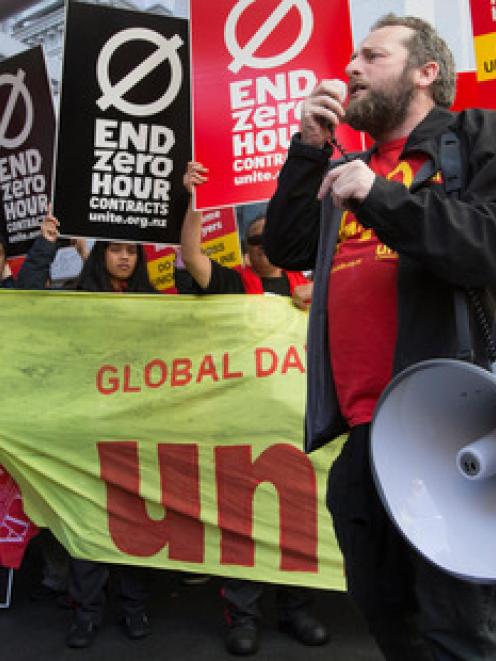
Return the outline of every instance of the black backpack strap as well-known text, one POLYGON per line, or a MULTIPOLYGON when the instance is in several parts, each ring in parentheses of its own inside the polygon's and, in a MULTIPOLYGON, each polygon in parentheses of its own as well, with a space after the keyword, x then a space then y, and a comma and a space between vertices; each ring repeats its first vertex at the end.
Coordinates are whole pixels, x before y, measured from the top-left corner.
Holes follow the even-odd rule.
MULTIPOLYGON (((471 304, 485 343, 489 359, 492 364, 496 361, 496 345, 493 338, 492 328, 484 309, 481 298, 481 292, 471 287, 465 287, 455 289, 454 296, 455 314, 458 343, 457 359, 473 361, 474 355, 470 330, 470 317, 469 308, 471 304)), ((441 135, 440 144, 440 164, 443 175, 445 188, 447 195, 453 197, 459 197, 462 186, 462 157, 459 137, 452 130, 441 135)))
MULTIPOLYGON (((448 196, 457 198, 460 194, 462 183, 462 163, 460 141, 457 135, 450 130, 441 135, 439 157, 441 170, 443 177, 445 190, 448 196)), ((465 288, 456 288, 454 292, 455 319, 458 342, 457 359, 465 361, 473 361, 474 355, 470 330, 470 321, 469 306, 467 298, 467 292, 465 288)))

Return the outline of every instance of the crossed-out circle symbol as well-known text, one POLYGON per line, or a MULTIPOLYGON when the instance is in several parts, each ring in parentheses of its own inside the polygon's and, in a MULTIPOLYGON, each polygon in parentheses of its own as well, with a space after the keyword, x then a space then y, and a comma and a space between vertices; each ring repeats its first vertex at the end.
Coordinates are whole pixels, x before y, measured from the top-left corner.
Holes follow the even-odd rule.
POLYGON ((0 121, 0 146, 10 149, 15 149, 24 143, 31 131, 34 119, 34 111, 32 99, 27 88, 24 83, 25 73, 22 69, 19 69, 16 76, 9 74, 4 74, 0 76, 0 87, 4 85, 10 85, 12 88, 4 110, 3 115, 0 121), (20 133, 13 138, 7 138, 6 134, 12 118, 19 95, 23 98, 26 110, 26 118, 24 126, 20 133))
POLYGON ((244 65, 253 68, 272 68, 283 65, 298 55, 307 44, 313 31, 313 14, 307 0, 282 0, 272 13, 243 48, 239 45, 236 35, 236 27, 239 20, 247 8, 257 0, 239 0, 231 11, 225 24, 224 37, 226 46, 234 59, 227 67, 234 73, 238 73, 244 65), (302 21, 300 33, 295 42, 283 52, 272 57, 255 57, 254 53, 267 39, 294 6, 299 10, 302 21))
POLYGON ((130 28, 121 31, 111 37, 101 50, 97 63, 97 79, 103 94, 96 103, 103 111, 112 106, 127 114, 142 117, 148 116, 161 112, 173 102, 180 90, 183 78, 182 64, 177 52, 178 48, 184 44, 178 34, 169 39, 154 31, 144 28, 130 28), (114 85, 110 82, 109 64, 117 48, 129 42, 138 40, 146 41, 156 45, 157 49, 140 64, 114 85), (123 97, 128 91, 134 87, 166 59, 170 60, 171 72, 171 80, 168 88, 161 97, 152 103, 144 104, 138 104, 126 101, 123 97))

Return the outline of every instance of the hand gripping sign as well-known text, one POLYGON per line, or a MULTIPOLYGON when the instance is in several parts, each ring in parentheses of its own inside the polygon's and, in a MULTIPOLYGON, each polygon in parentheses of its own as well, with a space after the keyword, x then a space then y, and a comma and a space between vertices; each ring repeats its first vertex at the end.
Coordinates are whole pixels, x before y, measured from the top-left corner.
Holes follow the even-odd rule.
MULTIPOLYGON (((342 78, 352 49, 351 32, 348 0, 251 0, 218 0, 214 15, 202 0, 191 0, 193 79, 194 158, 209 168, 209 181, 197 189, 195 203, 197 208, 204 209, 263 201, 271 196, 293 134, 298 130, 302 102, 321 78, 342 78), (208 34, 202 28, 207 22, 209 26, 208 34), (325 17, 317 22, 316 16, 325 17)), ((359 138, 352 142, 341 139, 348 148, 359 148, 359 138)))

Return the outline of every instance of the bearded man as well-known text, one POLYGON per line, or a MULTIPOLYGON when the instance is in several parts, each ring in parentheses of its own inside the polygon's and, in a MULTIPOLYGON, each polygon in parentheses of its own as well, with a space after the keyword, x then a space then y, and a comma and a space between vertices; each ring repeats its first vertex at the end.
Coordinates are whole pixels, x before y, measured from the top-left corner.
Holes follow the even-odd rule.
MULTIPOLYGON (((448 111, 455 94, 455 71, 452 53, 431 26, 419 18, 387 15, 375 24, 348 64, 348 106, 342 107, 340 81, 322 81, 303 104, 300 134, 295 135, 268 209, 264 243, 269 261, 285 269, 315 269, 308 343, 307 447, 317 447, 349 429, 349 438, 329 474, 328 504, 344 559, 349 594, 365 616, 372 634, 387 660, 481 661, 496 658, 496 607, 494 587, 468 583, 440 570, 411 549, 390 521, 375 489, 369 458, 370 425, 376 402, 394 374, 421 360, 455 357, 458 345, 454 299, 459 286, 479 288, 487 311, 494 315, 487 292, 496 282, 496 113, 473 109, 457 114, 448 111), (351 159, 330 162, 334 129, 342 121, 368 133, 376 140, 372 149, 351 159), (440 165, 446 135, 461 158, 461 180, 458 195, 454 195, 440 165)), ((477 364, 488 367, 488 352, 475 332, 472 346, 477 364)), ((477 328, 474 312, 468 305, 471 330, 477 328)))

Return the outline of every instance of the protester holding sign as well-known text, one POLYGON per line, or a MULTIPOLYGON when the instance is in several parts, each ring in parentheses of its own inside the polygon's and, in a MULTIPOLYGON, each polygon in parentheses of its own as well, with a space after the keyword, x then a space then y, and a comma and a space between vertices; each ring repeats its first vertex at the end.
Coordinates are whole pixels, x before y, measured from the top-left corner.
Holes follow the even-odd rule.
MULTIPOLYGON (((40 228, 41 232, 31 247, 24 261, 18 274, 17 282, 17 286, 22 289, 43 289, 50 286, 50 268, 52 263, 55 259, 59 245, 59 221, 52 215, 49 207, 49 212, 43 220, 40 228)), ((87 243, 85 239, 74 239, 73 244, 83 262, 85 261, 89 253, 87 243)), ((70 286, 69 282, 66 286, 70 286)))
POLYGON ((48 214, 43 220, 41 226, 41 233, 34 242, 29 251, 18 274, 17 285, 22 289, 43 289, 49 286, 50 280, 50 265, 56 257, 58 232, 57 227, 58 221, 48 214))
MULTIPOLYGON (((263 216, 257 217, 247 230, 246 243, 248 264, 239 270, 223 266, 206 256, 201 249, 201 213, 192 211, 191 205, 183 224, 181 239, 181 252, 184 263, 202 293, 217 294, 238 294, 243 293, 254 294, 271 293, 283 295, 293 295, 296 286, 309 284, 307 278, 297 271, 283 271, 269 262, 262 247, 262 234, 265 221, 263 216)), ((189 162, 184 184, 188 186, 198 185, 208 180, 207 171, 201 164, 189 162)))
MULTIPOLYGON (((348 590, 366 618, 373 636, 388 660, 460 659, 478 661, 496 658, 496 603, 494 586, 471 584, 444 572, 410 548, 390 521, 376 490, 369 461, 369 441, 374 407, 393 374, 426 359, 456 357, 458 344, 455 302, 459 286, 482 288, 487 309, 494 315, 494 295, 489 290, 496 282, 496 114, 473 109, 455 115, 448 110, 455 94, 455 69, 451 51, 431 26, 420 18, 388 15, 376 22, 347 66, 349 100, 346 110, 340 97, 341 81, 322 81, 308 97, 302 110, 301 131, 293 140, 267 213, 265 245, 270 260, 287 268, 311 268, 316 265, 314 294, 310 318, 308 352, 307 449, 315 449, 349 428, 350 436, 329 475, 328 504, 345 561, 348 590), (343 120, 358 130, 367 131, 377 142, 370 151, 329 164, 335 127, 343 120), (460 165, 457 177, 451 171, 458 160, 460 165)), ((474 358, 479 365, 489 366, 488 350, 473 336, 474 358)), ((467 336, 479 326, 471 307, 467 309, 467 336)), ((430 495, 419 478, 419 493, 430 495)))
MULTIPOLYGON (((308 281, 301 273, 283 271, 269 262, 262 247, 262 234, 265 222, 263 217, 256 218, 248 227, 246 237, 248 266, 243 267, 240 271, 220 265, 201 252, 201 228, 202 216, 200 212, 194 212, 191 204, 182 228, 181 243, 183 262, 196 283, 198 293, 209 294, 262 294, 267 293, 286 296, 292 295, 298 286, 306 285, 308 281)), ((258 621, 260 617, 258 602, 264 591, 263 583, 230 578, 226 580, 222 591, 226 604, 226 610, 229 629, 226 641, 228 651, 237 655, 254 655, 259 649, 258 621)), ((280 628, 305 645, 322 645, 328 641, 328 631, 308 613, 309 594, 306 589, 294 587, 278 586, 277 601, 280 628)), ((185 186, 191 192, 193 187, 207 180, 207 170, 200 163, 189 163, 184 179, 185 186)))

